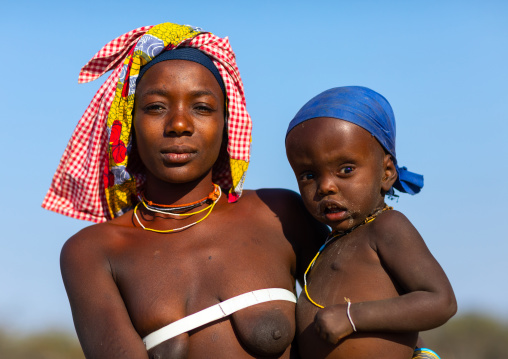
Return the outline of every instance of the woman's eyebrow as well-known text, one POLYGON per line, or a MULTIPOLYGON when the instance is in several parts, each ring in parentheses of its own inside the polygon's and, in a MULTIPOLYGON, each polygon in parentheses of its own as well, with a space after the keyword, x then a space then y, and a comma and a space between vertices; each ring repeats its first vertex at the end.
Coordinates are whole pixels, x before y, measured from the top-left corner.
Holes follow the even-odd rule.
POLYGON ((216 95, 216 94, 211 91, 207 90, 196 90, 198 91, 193 91, 192 94, 193 97, 207 96, 211 96, 217 99, 218 99, 216 95))
MULTIPOLYGON (((154 88, 155 89, 150 89, 146 91, 141 94, 141 97, 144 98, 147 96, 154 95, 166 96, 170 93, 167 90, 154 88)), ((194 97, 207 96, 211 96, 217 99, 218 101, 218 98, 216 94, 211 91, 207 90, 197 90, 191 92, 191 96, 194 97)))
POLYGON ((153 88, 155 89, 150 89, 142 93, 141 97, 143 98, 147 96, 153 95, 157 95, 164 96, 168 95, 168 91, 161 89, 153 88))

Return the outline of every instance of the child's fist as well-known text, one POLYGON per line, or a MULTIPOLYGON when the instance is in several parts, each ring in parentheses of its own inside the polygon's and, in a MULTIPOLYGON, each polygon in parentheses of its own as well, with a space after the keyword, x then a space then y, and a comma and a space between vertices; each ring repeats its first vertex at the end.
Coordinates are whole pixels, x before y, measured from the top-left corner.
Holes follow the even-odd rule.
POLYGON ((314 319, 314 324, 317 332, 322 339, 332 344, 336 344, 345 337, 353 333, 353 328, 347 316, 347 304, 338 304, 326 307, 318 311, 314 319))

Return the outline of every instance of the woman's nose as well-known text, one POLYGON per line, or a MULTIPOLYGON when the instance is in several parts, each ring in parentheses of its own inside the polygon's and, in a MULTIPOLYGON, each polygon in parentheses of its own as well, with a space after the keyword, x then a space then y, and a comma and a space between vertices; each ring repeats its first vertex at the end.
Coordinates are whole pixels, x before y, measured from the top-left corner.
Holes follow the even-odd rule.
POLYGON ((168 115, 165 126, 165 132, 164 130, 166 136, 189 136, 193 134, 194 128, 192 118, 190 114, 186 111, 184 107, 180 106, 171 111, 168 115))

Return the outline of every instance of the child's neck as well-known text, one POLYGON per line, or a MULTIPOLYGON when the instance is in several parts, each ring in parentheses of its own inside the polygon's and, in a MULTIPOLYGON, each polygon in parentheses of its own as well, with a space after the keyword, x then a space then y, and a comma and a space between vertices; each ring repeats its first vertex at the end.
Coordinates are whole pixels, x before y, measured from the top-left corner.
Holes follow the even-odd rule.
POLYGON ((384 207, 376 209, 373 213, 366 217, 364 221, 356 225, 351 228, 344 231, 332 231, 328 237, 327 242, 329 238, 332 238, 338 236, 343 236, 350 233, 359 227, 363 225, 373 221, 377 216, 383 212, 388 210, 392 210, 394 208, 383 203, 384 207))

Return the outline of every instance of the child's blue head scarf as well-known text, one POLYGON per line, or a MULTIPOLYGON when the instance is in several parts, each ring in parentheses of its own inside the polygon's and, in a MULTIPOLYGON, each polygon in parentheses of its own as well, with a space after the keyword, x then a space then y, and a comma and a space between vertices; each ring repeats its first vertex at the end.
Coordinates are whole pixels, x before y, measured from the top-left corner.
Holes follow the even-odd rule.
POLYGON ((398 178, 393 187, 399 191, 411 194, 419 193, 423 185, 423 176, 415 173, 409 172, 406 167, 398 167, 396 158, 395 145, 396 130, 394 114, 389 103, 381 94, 364 87, 352 86, 329 89, 313 98, 303 106, 290 123, 286 135, 297 125, 309 119, 321 117, 328 117, 340 119, 353 123, 363 128, 373 135, 392 157, 398 173, 398 178))

